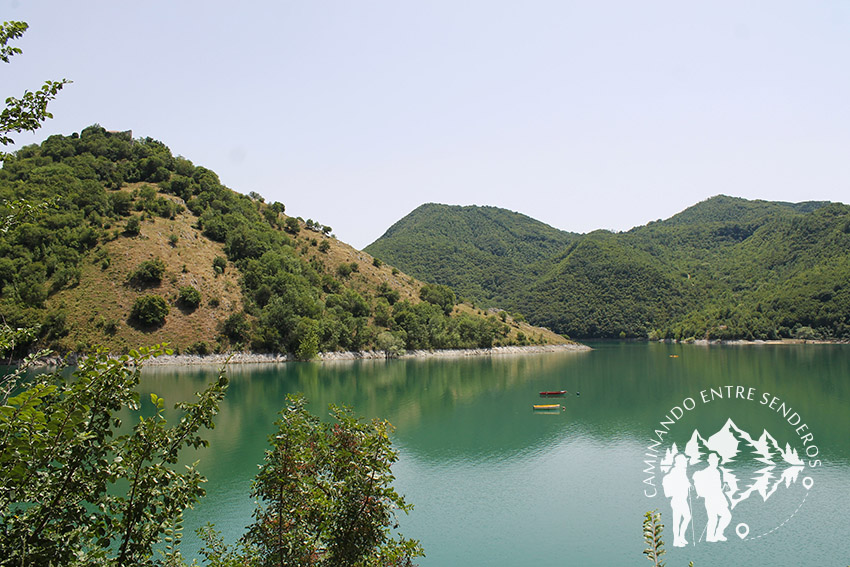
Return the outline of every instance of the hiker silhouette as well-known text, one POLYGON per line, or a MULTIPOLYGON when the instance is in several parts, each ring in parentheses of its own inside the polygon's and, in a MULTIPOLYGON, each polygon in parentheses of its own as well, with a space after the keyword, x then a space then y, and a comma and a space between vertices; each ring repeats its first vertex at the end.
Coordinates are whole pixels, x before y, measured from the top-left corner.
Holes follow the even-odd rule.
POLYGON ((688 456, 679 453, 675 458, 673 467, 664 477, 662 483, 665 497, 670 498, 673 515, 673 532, 674 538, 673 545, 677 547, 683 547, 689 543, 685 538, 687 527, 692 518, 691 510, 688 496, 691 488, 691 484, 687 474, 688 456))
POLYGON ((718 454, 711 452, 708 457, 708 467, 693 473, 693 479, 694 487, 697 495, 703 498, 707 516, 706 535, 706 542, 726 541, 726 537, 722 534, 731 521, 731 514, 729 508, 729 503, 723 490, 724 485, 722 471, 718 468, 719 459, 718 454))

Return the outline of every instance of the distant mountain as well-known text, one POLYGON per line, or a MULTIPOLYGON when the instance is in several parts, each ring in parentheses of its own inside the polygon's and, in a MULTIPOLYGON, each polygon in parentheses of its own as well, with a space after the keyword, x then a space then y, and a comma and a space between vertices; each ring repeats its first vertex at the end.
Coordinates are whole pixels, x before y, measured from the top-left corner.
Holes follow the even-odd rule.
POLYGON ((816 338, 850 338, 850 207, 842 204, 812 201, 797 203, 754 201, 721 195, 696 204, 666 220, 658 221, 621 233, 597 231, 582 235, 562 232, 517 213, 489 207, 454 207, 426 204, 401 220, 366 249, 421 279, 448 284, 463 295, 486 306, 496 301, 502 307, 523 313, 531 322, 574 337, 724 338, 767 339, 785 337, 816 338), (501 219, 512 219, 522 230, 510 230, 501 219))
POLYGON ((173 154, 166 145, 150 138, 133 139, 130 132, 109 132, 96 124, 70 136, 52 136, 40 145, 26 146, 4 160, 0 178, 0 320, 0 333, 8 326, 37 329, 31 341, 17 344, 17 355, 44 345, 60 352, 87 351, 101 344, 117 352, 164 341, 183 352, 248 350, 291 353, 309 359, 318 351, 378 349, 383 350, 479 347, 497 345, 565 342, 562 337, 496 312, 487 312, 458 303, 451 289, 424 283, 336 239, 327 225, 286 215, 283 203, 266 203, 259 194, 242 195, 222 185, 216 173, 173 154))

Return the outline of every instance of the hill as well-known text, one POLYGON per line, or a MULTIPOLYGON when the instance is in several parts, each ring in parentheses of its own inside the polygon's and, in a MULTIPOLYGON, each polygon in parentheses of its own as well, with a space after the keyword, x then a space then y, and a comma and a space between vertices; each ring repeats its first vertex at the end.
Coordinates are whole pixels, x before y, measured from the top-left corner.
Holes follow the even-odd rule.
MULTIPOLYGON (((409 249, 431 250, 431 233, 417 229, 427 223, 427 219, 402 219, 383 237, 366 248, 427 282, 445 278, 445 265, 451 265, 469 298, 486 305, 491 301, 526 315, 529 321, 575 337, 725 338, 768 339, 787 337, 850 339, 850 206, 824 202, 792 203, 748 200, 720 195, 697 204, 667 219, 619 233, 597 231, 583 235, 561 233, 565 243, 553 251, 555 244, 525 254, 526 261, 490 253, 486 258, 491 273, 483 276, 477 267, 482 263, 480 248, 470 255, 466 235, 441 238, 442 257, 412 256, 409 249), (475 288, 505 272, 509 284, 482 293, 475 288)), ((469 212, 464 207, 441 209, 438 224, 448 226, 462 223, 469 212)), ((495 224, 478 229, 485 233, 500 230, 495 224)), ((536 224, 530 219, 524 226, 533 231, 536 224)), ((541 240, 552 233, 540 233, 541 240)))
POLYGON ((514 293, 521 293, 544 269, 542 262, 579 236, 561 231, 524 215, 495 207, 479 206, 453 206, 430 203, 422 205, 389 228, 383 236, 363 250, 377 257, 384 258, 412 274, 425 274, 428 281, 448 285, 461 295, 489 305, 499 305, 502 299, 514 293))
POLYGON ((27 146, 6 159, 0 172, 0 213, 8 221, 0 234, 0 318, 11 327, 38 327, 32 343, 18 345, 18 355, 36 346, 48 346, 61 352, 89 350, 100 344, 118 352, 146 344, 168 342, 179 351, 200 353, 242 350, 291 353, 309 359, 318 351, 381 349, 467 348, 497 345, 564 342, 563 338, 498 312, 458 305, 453 291, 441 285, 425 285, 395 268, 334 238, 331 228, 313 220, 287 216, 283 203, 266 203, 259 194, 242 195, 223 186, 214 172, 173 154, 164 144, 150 138, 135 140, 129 132, 108 132, 97 124, 71 136, 52 136, 40 145, 27 146))

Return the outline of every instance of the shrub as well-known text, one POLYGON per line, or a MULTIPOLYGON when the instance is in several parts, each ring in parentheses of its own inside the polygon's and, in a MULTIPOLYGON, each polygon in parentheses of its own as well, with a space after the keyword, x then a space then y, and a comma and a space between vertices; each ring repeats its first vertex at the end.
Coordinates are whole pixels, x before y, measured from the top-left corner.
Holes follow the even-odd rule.
POLYGON ((400 297, 400 293, 396 290, 391 288, 386 282, 382 282, 377 289, 378 293, 377 296, 386 299, 389 305, 393 305, 398 301, 400 297))
POLYGON ((230 340, 233 344, 244 342, 249 338, 250 326, 244 313, 232 313, 224 322, 222 326, 222 334, 230 340))
POLYGON ((177 234, 171 233, 168 238, 169 243, 172 247, 176 247, 176 246, 178 242, 179 238, 177 234))
POLYGON ((119 191, 110 194, 108 198, 114 214, 121 216, 125 216, 130 213, 132 206, 132 198, 129 193, 119 191))
POLYGON ((327 240, 323 240, 318 246, 318 250, 323 253, 327 253, 328 252, 330 248, 330 244, 327 240))
POLYGON ((383 264, 382 260, 376 257, 374 257, 372 263, 374 267, 380 268, 383 264))
POLYGON ((158 326, 163 324, 169 311, 169 307, 167 303, 161 296, 155 295, 144 295, 136 299, 131 309, 130 317, 146 326, 158 326))
POLYGON ((197 341, 191 345, 186 348, 185 352, 189 354, 194 354, 204 356, 209 354, 210 350, 208 344, 204 341, 197 341))
POLYGON ((131 275, 129 279, 133 283, 144 285, 154 285, 160 283, 164 274, 166 267, 164 261, 159 258, 151 260, 143 261, 131 275))
POLYGON ((201 304, 201 294, 199 290, 190 285, 184 286, 179 289, 178 298, 178 302, 184 307, 194 310, 201 304))
POLYGON ((351 264, 344 263, 337 266, 337 274, 341 277, 346 278, 350 275, 352 271, 351 264))
POLYGON ((298 221, 295 217, 288 217, 284 224, 284 230, 294 235, 298 234, 300 231, 300 225, 298 221))
MULTIPOLYGON (((204 478, 193 467, 171 466, 187 451, 205 444, 199 429, 211 426, 228 383, 223 375, 193 402, 182 403, 180 420, 164 419, 164 400, 155 395, 141 397, 138 390, 141 362, 163 351, 159 346, 154 350, 142 349, 118 360, 101 351, 83 360, 70 378, 63 372, 36 375, 16 383, 17 374, 3 376, 4 388, 19 390, 21 395, 3 399, 3 417, 0 421, 0 487, 0 524, 4 533, 0 541, 0 561, 4 565, 152 565, 161 541, 178 529, 183 511, 197 502, 202 495, 204 478), (121 424, 132 415, 136 427, 121 424), (136 417, 142 404, 146 406, 142 417, 136 417)), ((174 564, 174 552, 163 564, 174 564)), ((82 341, 77 348, 87 350, 88 346, 82 341)), ((177 550, 161 550, 166 554, 177 550)))
POLYGON ((424 284, 420 290, 420 298, 424 301, 442 307, 444 313, 448 315, 452 310, 456 301, 456 297, 453 291, 447 286, 436 284, 424 284))
POLYGON ((216 274, 220 274, 224 272, 226 268, 227 264, 227 260, 223 257, 219 256, 216 256, 213 261, 213 267, 216 274))
POLYGON ((278 213, 271 208, 267 208, 262 211, 263 216, 270 226, 276 228, 279 226, 278 217, 278 213))
POLYGON ((139 235, 140 231, 141 223, 140 217, 133 215, 128 220, 125 227, 125 234, 131 236, 135 236, 139 235))

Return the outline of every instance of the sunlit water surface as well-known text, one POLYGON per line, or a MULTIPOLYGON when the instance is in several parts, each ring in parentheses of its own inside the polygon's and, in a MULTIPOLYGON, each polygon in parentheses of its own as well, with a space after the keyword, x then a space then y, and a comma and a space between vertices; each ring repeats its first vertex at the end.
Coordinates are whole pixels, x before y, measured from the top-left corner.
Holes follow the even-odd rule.
MULTIPOLYGON (((419 565, 554 566, 644 565, 641 525, 644 512, 657 508, 665 515, 668 566, 761 565, 850 565, 850 345, 706 346, 600 342, 590 352, 466 358, 233 366, 228 371, 232 382, 213 431, 209 432, 210 447, 191 456, 208 478, 206 498, 186 516, 185 555, 195 558, 199 544, 193 529, 210 521, 232 543, 251 521, 250 486, 287 393, 305 393, 314 413, 326 414, 328 403, 352 405, 360 416, 387 418, 396 427, 394 442, 400 456, 394 469, 397 488, 416 508, 401 520, 401 532, 422 542, 427 555, 419 565), (662 437, 666 448, 675 441, 682 449, 696 429, 706 439, 730 420, 756 438, 766 429, 783 448, 787 442, 809 463, 789 485, 776 482, 785 465, 779 462, 774 474, 761 474, 768 500, 756 490, 733 510, 726 543, 705 542, 706 512, 701 500, 691 497, 694 520, 687 529, 687 547, 673 548, 670 505, 660 488, 662 474, 648 449, 672 408, 690 406, 662 437), (541 414, 531 410, 540 390, 569 390, 561 402, 567 411, 541 414), (776 407, 783 402, 800 416, 814 438, 807 443, 776 407), (726 385, 754 388, 750 399, 733 396, 726 385), (803 455, 810 444, 817 446, 816 460, 803 455), (747 528, 745 540, 735 534, 739 524, 747 528)), ((153 368, 144 371, 143 392, 154 391, 171 402, 190 398, 218 373, 215 367, 153 368)), ((742 453, 738 469, 742 490, 759 475, 742 453)))

